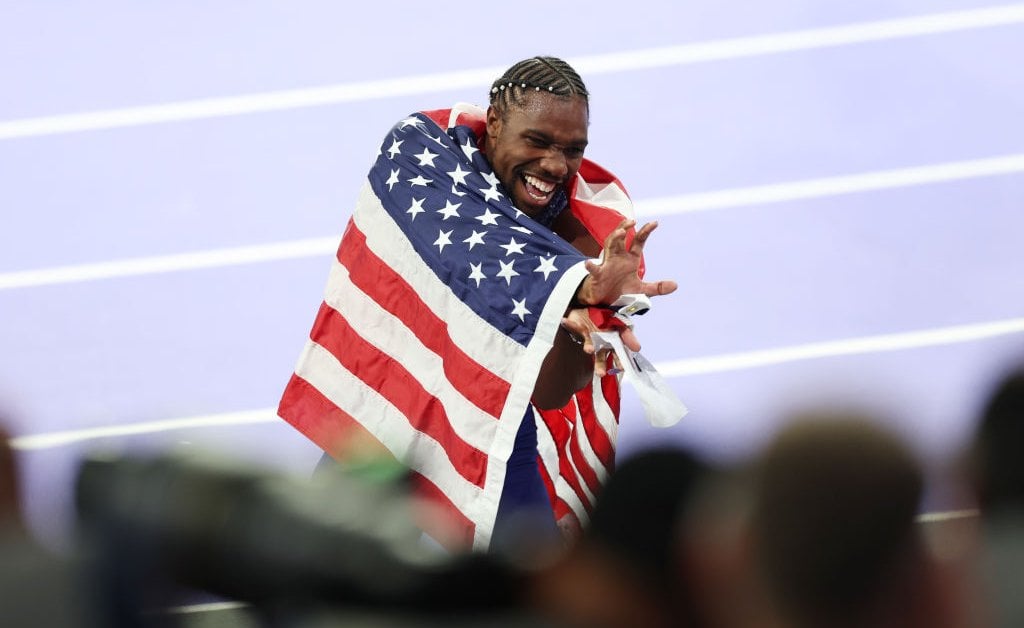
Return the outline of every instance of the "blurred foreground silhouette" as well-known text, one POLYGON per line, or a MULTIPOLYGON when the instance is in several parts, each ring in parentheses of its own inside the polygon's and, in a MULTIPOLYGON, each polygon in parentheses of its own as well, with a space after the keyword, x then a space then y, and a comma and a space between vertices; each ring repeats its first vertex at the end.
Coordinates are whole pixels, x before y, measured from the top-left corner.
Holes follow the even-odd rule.
POLYGON ((308 478, 291 477, 214 454, 92 455, 81 461, 75 484, 77 523, 73 551, 57 556, 35 543, 21 519, 17 457, 3 433, 0 442, 0 625, 63 628, 291 628, 453 626, 768 628, 841 627, 980 628, 1022 625, 1021 581, 1024 558, 1024 370, 996 383, 956 473, 981 515, 966 510, 950 518, 922 518, 920 510, 927 483, 925 470, 910 448, 880 418, 825 410, 792 417, 759 452, 729 468, 716 465, 679 446, 657 447, 624 458, 612 472, 578 541, 555 547, 523 534, 519 544, 488 553, 451 553, 425 538, 423 528, 437 529, 437 512, 413 500, 401 473, 365 475, 338 467, 308 478), (185 612, 209 602, 229 602, 230 612, 185 612))

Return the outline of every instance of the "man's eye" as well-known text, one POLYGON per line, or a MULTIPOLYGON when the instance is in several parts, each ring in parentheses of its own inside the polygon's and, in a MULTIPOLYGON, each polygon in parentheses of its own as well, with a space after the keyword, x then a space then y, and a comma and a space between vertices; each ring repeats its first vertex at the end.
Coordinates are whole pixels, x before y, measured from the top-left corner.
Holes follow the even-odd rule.
POLYGON ((565 150, 566 157, 574 159, 582 158, 584 154, 584 149, 576 147, 570 147, 565 150))
POLYGON ((527 137, 527 142, 533 146, 540 148, 545 148, 548 143, 538 138, 532 137, 527 137))

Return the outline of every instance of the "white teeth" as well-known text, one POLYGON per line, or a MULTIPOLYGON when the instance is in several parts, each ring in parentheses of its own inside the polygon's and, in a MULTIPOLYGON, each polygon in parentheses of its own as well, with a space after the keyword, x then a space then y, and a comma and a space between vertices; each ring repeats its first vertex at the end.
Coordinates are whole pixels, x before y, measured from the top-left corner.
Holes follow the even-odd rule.
POLYGON ((551 192, 555 187, 555 185, 547 182, 545 182, 530 175, 524 175, 524 179, 530 184, 546 194, 551 192))

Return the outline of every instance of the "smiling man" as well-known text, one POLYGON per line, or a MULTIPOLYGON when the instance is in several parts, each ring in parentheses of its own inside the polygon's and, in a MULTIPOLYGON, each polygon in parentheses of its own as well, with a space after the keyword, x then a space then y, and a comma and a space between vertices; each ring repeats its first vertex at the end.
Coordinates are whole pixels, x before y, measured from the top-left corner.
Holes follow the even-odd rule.
MULTIPOLYGON (((539 86, 521 79, 518 83, 510 81, 493 85, 491 105, 487 113, 487 123, 483 146, 495 173, 511 196, 514 205, 532 217, 537 217, 547 210, 556 192, 561 191, 579 170, 588 141, 589 114, 587 96, 582 84, 566 79, 569 94, 555 94, 552 86, 548 85, 541 94, 539 86)), ((557 211, 566 204, 563 197, 552 211, 557 211)))
POLYGON ((492 84, 487 112, 470 105, 416 113, 398 122, 386 136, 341 243, 316 323, 280 404, 279 414, 350 469, 360 459, 400 461, 419 496, 435 505, 443 517, 425 517, 421 524, 428 534, 450 547, 521 548, 520 541, 557 538, 556 521, 563 531, 579 529, 613 463, 618 407, 618 381, 607 350, 595 351, 593 331, 617 328, 626 347, 640 349, 633 332, 609 315, 611 304, 624 294, 662 295, 674 291, 674 281, 643 282, 642 250, 655 224, 635 230, 630 201, 617 178, 583 157, 588 142, 589 108, 588 92, 578 74, 562 59, 536 56, 515 64, 492 84))

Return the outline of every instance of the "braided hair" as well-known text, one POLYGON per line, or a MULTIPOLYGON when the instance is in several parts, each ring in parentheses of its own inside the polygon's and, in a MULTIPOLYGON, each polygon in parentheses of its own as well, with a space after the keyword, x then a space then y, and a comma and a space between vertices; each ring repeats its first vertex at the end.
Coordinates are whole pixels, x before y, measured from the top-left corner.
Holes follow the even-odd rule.
POLYGON ((525 94, 529 91, 544 92, 563 98, 581 97, 589 106, 589 94, 580 76, 569 64, 559 58, 547 56, 536 56, 519 62, 510 67, 505 73, 492 84, 489 95, 490 104, 503 113, 510 108, 521 105, 525 94))

